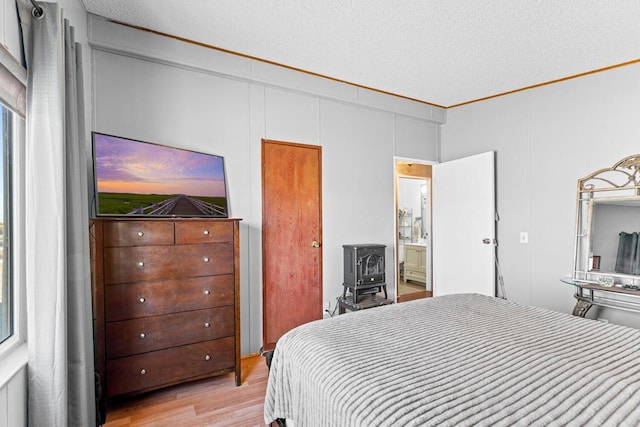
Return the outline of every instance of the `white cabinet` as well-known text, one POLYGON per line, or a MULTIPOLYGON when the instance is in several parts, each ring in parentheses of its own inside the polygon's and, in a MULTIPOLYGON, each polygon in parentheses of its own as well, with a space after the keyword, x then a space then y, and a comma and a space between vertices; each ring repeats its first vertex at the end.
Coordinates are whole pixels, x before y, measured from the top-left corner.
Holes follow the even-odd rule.
POLYGON ((426 284, 426 245, 414 244, 405 244, 404 271, 404 279, 408 281, 409 280, 426 284))

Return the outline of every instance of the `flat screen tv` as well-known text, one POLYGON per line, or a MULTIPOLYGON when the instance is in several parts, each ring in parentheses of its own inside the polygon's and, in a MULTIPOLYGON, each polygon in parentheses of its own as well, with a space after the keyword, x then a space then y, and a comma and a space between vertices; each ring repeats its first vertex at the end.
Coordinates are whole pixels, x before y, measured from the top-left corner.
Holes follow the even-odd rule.
POLYGON ((101 133, 93 132, 93 162, 95 178, 95 207, 97 216, 183 217, 208 217, 227 218, 229 214, 226 179, 223 157, 159 144, 140 141, 101 133))

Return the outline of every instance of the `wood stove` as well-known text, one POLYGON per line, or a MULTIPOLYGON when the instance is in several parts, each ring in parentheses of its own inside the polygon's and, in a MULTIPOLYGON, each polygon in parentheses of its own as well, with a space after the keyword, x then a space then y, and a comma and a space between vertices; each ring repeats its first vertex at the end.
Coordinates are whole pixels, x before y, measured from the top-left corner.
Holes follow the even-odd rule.
POLYGON ((385 278, 385 245, 375 244, 351 244, 347 245, 343 245, 344 255, 344 265, 343 298, 347 298, 347 292, 351 293, 353 304, 359 303, 359 298, 364 295, 373 294, 383 291, 386 299, 387 297, 385 278))

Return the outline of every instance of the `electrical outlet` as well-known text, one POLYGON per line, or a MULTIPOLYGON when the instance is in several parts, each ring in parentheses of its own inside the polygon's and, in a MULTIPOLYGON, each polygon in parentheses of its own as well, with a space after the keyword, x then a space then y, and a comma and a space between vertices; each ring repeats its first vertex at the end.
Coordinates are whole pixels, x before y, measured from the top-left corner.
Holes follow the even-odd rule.
POLYGON ((324 307, 326 310, 330 310, 331 306, 331 302, 329 301, 325 301, 324 303, 324 307))
POLYGON ((520 232, 520 243, 526 244, 527 242, 528 244, 528 232, 520 232))

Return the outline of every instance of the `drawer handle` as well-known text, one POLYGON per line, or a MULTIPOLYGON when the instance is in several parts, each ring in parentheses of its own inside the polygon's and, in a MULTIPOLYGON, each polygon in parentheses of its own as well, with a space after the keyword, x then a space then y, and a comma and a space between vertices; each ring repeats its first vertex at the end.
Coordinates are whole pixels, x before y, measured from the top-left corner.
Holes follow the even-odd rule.
POLYGON ((140 303, 144 303, 145 302, 145 298, 144 297, 140 297, 139 300, 140 303))
POLYGON ((139 261, 137 264, 137 266, 141 268, 144 267, 144 263, 143 261, 139 261))
POLYGON ((140 373, 141 375, 145 375, 146 374, 146 370, 145 369, 141 369, 140 373))
POLYGON ((211 326, 209 322, 205 322, 204 326, 206 327, 204 328, 209 328, 211 326))
POLYGON ((205 357, 205 360, 208 361, 212 358, 210 356, 208 353, 205 357))
POLYGON ((137 232, 138 237, 142 237, 144 236, 144 232, 140 231, 137 232))
POLYGON ((208 230, 204 230, 203 233, 205 235, 209 235, 209 231, 208 230))
POLYGON ((139 335, 141 339, 143 339, 147 336, 146 335, 145 333, 140 333, 140 335, 139 335))
POLYGON ((204 295, 210 295, 211 291, 210 293, 210 290, 205 290, 204 293, 204 295))
POLYGON ((210 259, 209 257, 203 257, 203 262, 207 263, 211 260, 210 259))

